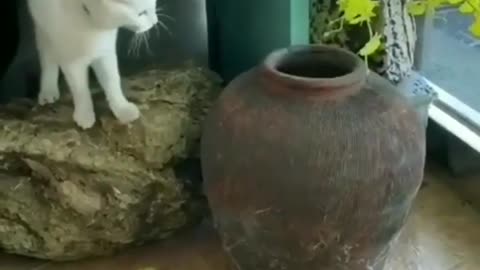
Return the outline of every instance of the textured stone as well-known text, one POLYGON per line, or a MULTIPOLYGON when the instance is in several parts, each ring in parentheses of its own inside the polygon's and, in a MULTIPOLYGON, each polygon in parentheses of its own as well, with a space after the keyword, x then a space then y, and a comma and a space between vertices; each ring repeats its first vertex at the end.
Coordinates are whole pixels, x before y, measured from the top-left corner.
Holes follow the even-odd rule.
POLYGON ((199 183, 192 174, 188 174, 189 163, 195 165, 201 128, 201 121, 219 89, 219 82, 216 76, 201 68, 187 67, 171 71, 151 70, 125 79, 124 84, 128 98, 138 105, 142 113, 142 118, 128 125, 120 125, 109 110, 102 93, 94 90, 94 96, 97 122, 93 129, 83 131, 76 127, 72 119, 72 102, 68 95, 52 106, 39 108, 30 101, 16 103, 0 110, 0 247, 10 253, 55 260, 69 260, 92 256, 105 255, 124 247, 166 237, 180 229, 199 220, 204 212, 204 201, 198 190, 199 183))

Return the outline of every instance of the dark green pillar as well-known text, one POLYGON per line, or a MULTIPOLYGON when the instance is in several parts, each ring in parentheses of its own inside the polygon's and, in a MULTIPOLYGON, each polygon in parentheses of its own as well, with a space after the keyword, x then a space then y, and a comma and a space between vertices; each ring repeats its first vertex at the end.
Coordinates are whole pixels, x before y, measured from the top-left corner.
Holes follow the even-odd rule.
POLYGON ((309 12, 310 0, 210 0, 208 4, 211 65, 227 82, 242 72, 257 64, 272 50, 296 44, 307 44, 309 40, 309 12))

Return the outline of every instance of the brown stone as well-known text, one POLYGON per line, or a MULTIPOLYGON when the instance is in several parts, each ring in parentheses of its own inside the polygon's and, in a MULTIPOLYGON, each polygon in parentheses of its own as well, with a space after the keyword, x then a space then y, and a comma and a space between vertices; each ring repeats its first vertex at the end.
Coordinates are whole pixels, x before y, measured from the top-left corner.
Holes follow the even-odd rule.
POLYGON ((128 98, 140 107, 142 118, 128 125, 121 125, 113 116, 106 105, 104 96, 98 90, 94 94, 97 122, 92 129, 84 131, 76 127, 72 120, 72 102, 67 95, 54 105, 47 107, 34 106, 31 101, 17 102, 0 110, 0 156, 2 166, 0 170, 0 246, 7 252, 34 257, 57 260, 68 260, 108 254, 118 249, 156 239, 163 239, 190 224, 197 222, 204 212, 204 201, 197 191, 199 177, 188 173, 198 162, 197 148, 201 129, 200 123, 219 89, 219 82, 216 76, 201 68, 187 67, 170 71, 152 70, 124 79, 128 98))

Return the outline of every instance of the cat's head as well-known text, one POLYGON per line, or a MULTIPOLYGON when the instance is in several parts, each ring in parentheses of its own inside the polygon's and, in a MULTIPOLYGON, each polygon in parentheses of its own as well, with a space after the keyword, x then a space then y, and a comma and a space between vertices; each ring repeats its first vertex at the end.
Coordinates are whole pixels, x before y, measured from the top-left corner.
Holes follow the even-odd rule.
POLYGON ((156 0, 95 0, 85 1, 87 11, 92 18, 99 27, 110 28, 126 28, 136 33, 142 33, 148 31, 158 23, 157 8, 156 0))

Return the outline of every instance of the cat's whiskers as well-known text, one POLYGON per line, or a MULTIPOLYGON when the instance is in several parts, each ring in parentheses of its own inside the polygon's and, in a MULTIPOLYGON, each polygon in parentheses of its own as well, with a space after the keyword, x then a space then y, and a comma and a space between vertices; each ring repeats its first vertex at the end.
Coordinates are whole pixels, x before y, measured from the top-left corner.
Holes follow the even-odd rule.
POLYGON ((155 29, 156 27, 157 31, 159 31, 158 26, 159 26, 169 33, 170 37, 171 36, 173 35, 169 28, 168 27, 164 22, 159 19, 156 25, 155 24, 155 29))
POLYGON ((157 10, 156 15, 157 13, 157 17, 161 18, 165 18, 171 20, 173 22, 176 20, 172 17, 166 14, 161 12, 161 10, 157 10))
MULTIPOLYGON (((155 26, 156 31, 160 32, 159 31, 158 26, 162 27, 165 30, 172 36, 173 35, 172 33, 166 24, 161 20, 164 18, 169 20, 173 22, 176 20, 167 14, 160 12, 164 10, 161 8, 157 8, 156 12, 158 19, 158 21, 156 25, 155 26)), ((157 35, 159 35, 158 33, 157 35)))
POLYGON ((136 40, 134 35, 130 40, 128 50, 128 55, 133 55, 134 49, 136 46, 136 40))
POLYGON ((148 55, 152 55, 152 52, 149 45, 149 39, 150 41, 149 34, 150 36, 150 31, 148 31, 143 34, 142 35, 143 40, 145 45, 146 51, 148 55))
POLYGON ((139 57, 142 47, 145 46, 145 50, 148 55, 152 55, 152 52, 149 43, 150 35, 150 31, 147 31, 142 33, 136 34, 132 37, 132 39, 130 43, 131 44, 128 50, 128 54, 135 57, 139 57))
MULTIPOLYGON (((135 57, 139 57, 143 45, 145 46, 145 50, 150 56, 152 53, 149 42, 150 38, 150 33, 152 30, 151 28, 150 30, 139 34, 135 34, 132 39, 128 50, 128 54, 135 57)), ((162 28, 166 31, 172 36, 173 34, 165 23, 162 19, 167 19, 172 21, 176 21, 172 17, 161 12, 165 9, 159 8, 156 9, 156 13, 158 18, 158 22, 152 27, 154 32, 158 39, 161 35, 160 28, 162 28)))
POLYGON ((158 23, 153 26, 157 39, 158 38, 160 37, 160 30, 158 26, 160 25, 158 23))
POLYGON ((139 36, 140 35, 133 35, 132 39, 130 41, 130 45, 128 50, 128 54, 132 56, 137 57, 140 55, 141 40, 139 36))

